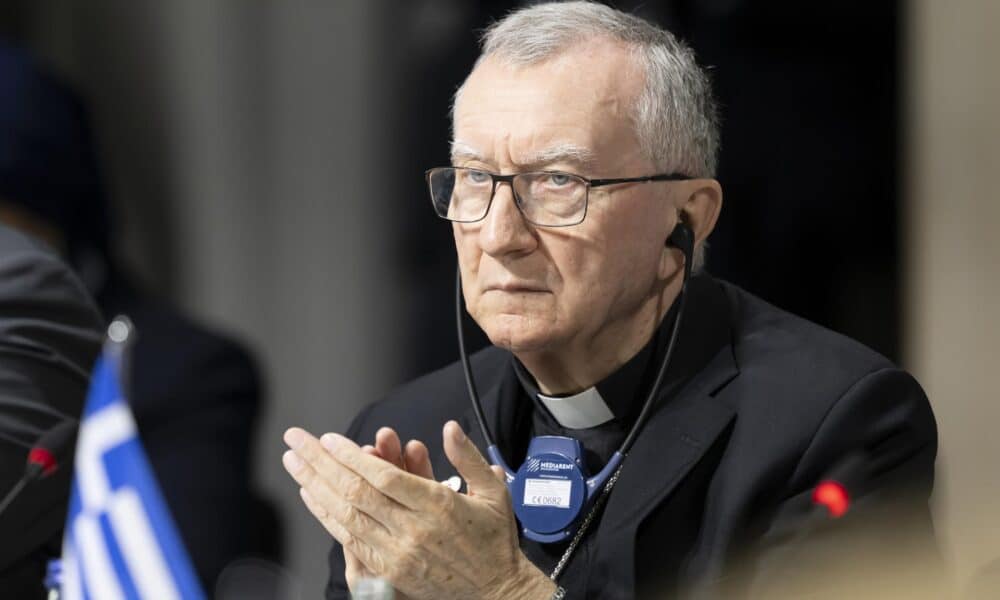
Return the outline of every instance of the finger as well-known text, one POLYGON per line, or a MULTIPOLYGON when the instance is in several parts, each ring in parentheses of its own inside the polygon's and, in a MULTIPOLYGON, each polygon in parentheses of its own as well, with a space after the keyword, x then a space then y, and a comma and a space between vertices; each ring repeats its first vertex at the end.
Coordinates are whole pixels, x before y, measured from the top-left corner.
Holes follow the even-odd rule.
POLYGON ((343 467, 367 481, 372 487, 401 505, 413 509, 422 510, 436 502, 438 489, 425 479, 402 470, 387 462, 364 453, 352 440, 335 433, 326 433, 319 441, 331 457, 343 467))
MULTIPOLYGON (((361 570, 372 572, 382 572, 385 562, 380 554, 366 539, 353 534, 349 529, 332 517, 328 511, 304 488, 299 488, 300 496, 307 508, 333 537, 341 544, 345 554, 345 559, 349 554, 359 563, 361 570)), ((345 568, 345 577, 347 573, 345 568)))
POLYGON ((450 420, 444 427, 443 433, 445 453, 451 463, 466 481, 469 494, 500 504, 507 504, 507 486, 499 481, 491 468, 477 448, 464 432, 458 423, 450 420))
POLYGON ((400 440, 396 432, 392 428, 386 427, 382 427, 376 432, 375 447, 378 451, 380 456, 384 459, 398 467, 404 469, 404 460, 400 440))
MULTIPOLYGON (((285 453, 282 460, 286 470, 300 486, 307 489, 318 502, 331 512, 338 511, 350 518, 354 518, 352 511, 359 512, 373 519, 385 528, 396 527, 403 507, 376 489, 366 480, 337 462, 319 443, 315 438, 302 430, 289 430, 288 441, 297 444, 296 448, 285 453)), ((368 459, 394 469, 381 459, 365 455, 368 459)))
POLYGON ((365 445, 360 447, 362 451, 373 456, 379 456, 378 452, 373 445, 365 445))
POLYGON ((430 461, 429 452, 424 443, 418 440, 410 440, 406 445, 404 449, 404 461, 407 471, 416 475, 429 479, 435 479, 432 465, 430 461))
MULTIPOLYGON (((300 485, 302 490, 307 494, 319 511, 313 514, 319 519, 333 517, 345 525, 354 522, 358 522, 356 529, 369 529, 373 528, 386 529, 386 525, 355 505, 351 500, 334 492, 310 465, 301 460, 293 451, 287 451, 283 456, 283 463, 286 469, 300 485)), ((391 502, 383 497, 383 502, 391 502)))

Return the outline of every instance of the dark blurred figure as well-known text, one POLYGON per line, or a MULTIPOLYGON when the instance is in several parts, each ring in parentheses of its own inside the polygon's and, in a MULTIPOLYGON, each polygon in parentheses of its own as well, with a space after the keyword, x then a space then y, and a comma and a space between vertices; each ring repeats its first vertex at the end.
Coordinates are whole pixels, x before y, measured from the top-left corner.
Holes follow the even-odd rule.
MULTIPOLYGON (((38 242, 0 224, 0 497, 5 496, 24 474, 28 452, 42 434, 67 419, 80 418, 91 369, 101 347, 102 327, 100 315, 79 280, 57 256, 38 242)), ((26 599, 45 597, 43 582, 47 560, 60 555, 62 532, 66 517, 72 470, 71 464, 63 464, 51 476, 29 483, 0 516, 0 597, 26 599)))
POLYGON ((281 550, 277 512, 251 489, 251 440, 261 403, 261 383, 253 359, 242 346, 191 321, 172 307, 146 293, 113 260, 112 223, 102 190, 94 145, 84 107, 77 96, 25 54, 8 46, 0 46, 0 168, 0 220, 41 238, 64 254, 95 298, 106 320, 123 313, 133 320, 139 336, 133 350, 129 397, 145 449, 201 580, 209 591, 223 568, 239 556, 254 555, 277 560, 281 550))
MULTIPOLYGON (((709 242, 706 270, 794 313, 856 339, 892 359, 899 361, 899 285, 897 153, 899 1, 796 3, 785 0, 625 0, 609 3, 665 27, 693 46, 701 64, 708 66, 723 114, 719 178, 726 191, 721 219, 709 242)), ((455 257, 449 228, 440 224, 427 203, 423 171, 430 166, 449 163, 450 119, 445 108, 479 54, 475 38, 467 32, 483 28, 516 7, 537 2, 510 0, 419 0, 386 8, 384 18, 404 25, 381 59, 397 76, 387 108, 395 138, 399 232, 394 235, 401 293, 408 294, 409 359, 402 376, 414 376, 450 363, 458 353, 452 330, 455 257)), ((478 349, 487 343, 477 328, 471 346, 478 349)))

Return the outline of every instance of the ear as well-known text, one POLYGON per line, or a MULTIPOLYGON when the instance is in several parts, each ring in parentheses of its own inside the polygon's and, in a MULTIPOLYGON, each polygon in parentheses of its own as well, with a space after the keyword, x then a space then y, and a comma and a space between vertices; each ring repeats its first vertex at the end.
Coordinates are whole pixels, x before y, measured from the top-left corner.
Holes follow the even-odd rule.
MULTIPOLYGON (((689 226, 694 236, 694 249, 706 240, 715 226, 722 206, 722 189, 718 181, 713 179, 695 179, 679 183, 673 196, 674 204, 678 210, 677 217, 689 226)), ((659 276, 667 281, 683 271, 683 253, 672 246, 666 244, 660 265, 659 276)), ((671 231, 676 224, 672 222, 669 227, 671 231)))
POLYGON ((723 195, 720 183, 714 179, 696 179, 685 182, 679 187, 682 194, 677 199, 679 203, 678 208, 682 214, 681 219, 685 221, 694 233, 696 247, 703 243, 715 228, 722 206, 723 195))

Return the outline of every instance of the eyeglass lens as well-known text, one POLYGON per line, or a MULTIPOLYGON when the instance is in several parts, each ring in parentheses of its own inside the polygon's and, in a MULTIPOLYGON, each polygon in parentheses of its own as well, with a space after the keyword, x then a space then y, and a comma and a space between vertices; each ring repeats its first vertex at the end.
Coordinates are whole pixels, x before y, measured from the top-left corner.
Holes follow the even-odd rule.
MULTIPOLYGON (((519 207, 527 220, 535 224, 545 226, 558 226, 578 224, 586 213, 587 181, 572 174, 553 172, 520 173, 513 178, 513 191, 519 207)), ((427 175, 430 191, 435 210, 439 216, 452 221, 463 222, 473 222, 484 219, 489 209, 495 186, 492 175, 486 171, 463 168, 442 168, 433 170, 427 175)))

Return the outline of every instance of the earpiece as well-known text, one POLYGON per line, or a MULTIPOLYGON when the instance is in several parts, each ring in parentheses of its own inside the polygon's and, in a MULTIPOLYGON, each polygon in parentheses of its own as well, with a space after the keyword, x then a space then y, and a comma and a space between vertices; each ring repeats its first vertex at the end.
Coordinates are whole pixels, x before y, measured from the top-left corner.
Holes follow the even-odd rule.
POLYGON ((690 277, 693 260, 694 240, 694 234, 690 227, 679 219, 672 232, 666 241, 666 246, 673 246, 679 248, 684 255, 685 259, 684 270, 685 268, 685 280, 690 277))

